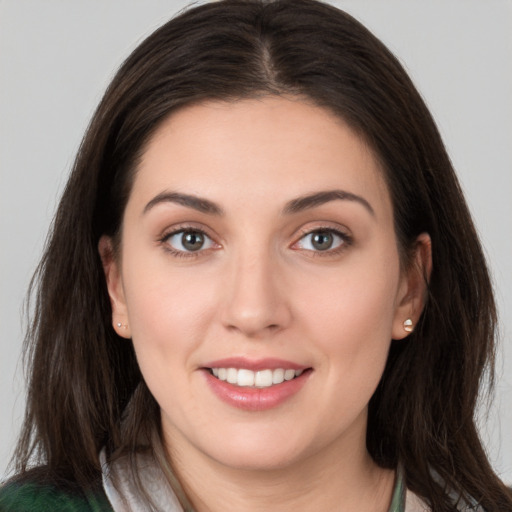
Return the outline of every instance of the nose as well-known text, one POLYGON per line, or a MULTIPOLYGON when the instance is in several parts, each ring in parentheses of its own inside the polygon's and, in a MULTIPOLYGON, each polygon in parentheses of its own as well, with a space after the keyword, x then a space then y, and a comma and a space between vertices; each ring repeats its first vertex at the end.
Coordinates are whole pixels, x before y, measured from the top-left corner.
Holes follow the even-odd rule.
POLYGON ((276 257, 271 254, 265 255, 261 253, 238 257, 236 262, 231 265, 224 291, 225 295, 222 314, 222 322, 228 330, 238 332, 250 338, 264 338, 287 327, 291 320, 291 313, 285 292, 285 287, 276 261, 276 257))

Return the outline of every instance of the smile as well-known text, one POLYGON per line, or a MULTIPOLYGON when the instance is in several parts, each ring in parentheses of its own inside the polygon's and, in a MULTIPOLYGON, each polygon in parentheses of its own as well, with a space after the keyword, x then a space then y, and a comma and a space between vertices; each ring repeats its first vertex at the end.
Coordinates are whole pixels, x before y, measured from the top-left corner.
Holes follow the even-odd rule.
POLYGON ((243 387, 266 388, 276 385, 282 384, 283 382, 292 380, 301 375, 303 370, 286 369, 282 368, 270 369, 266 369, 254 371, 248 369, 226 368, 211 368, 210 370, 213 376, 220 380, 236 386, 243 387))

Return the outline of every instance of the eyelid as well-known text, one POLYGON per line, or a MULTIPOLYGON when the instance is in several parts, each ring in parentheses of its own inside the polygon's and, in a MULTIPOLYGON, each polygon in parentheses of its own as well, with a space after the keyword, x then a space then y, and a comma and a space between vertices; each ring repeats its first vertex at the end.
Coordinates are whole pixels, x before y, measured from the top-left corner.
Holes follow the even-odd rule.
POLYGON ((326 224, 321 224, 314 226, 301 228, 299 235, 295 240, 291 246, 292 249, 298 250, 310 253, 315 256, 331 256, 336 255, 347 249, 347 247, 353 244, 353 238, 347 229, 344 229, 339 226, 334 227, 334 226, 326 224), (315 233, 330 233, 342 239, 341 244, 334 248, 330 248, 323 251, 321 250, 307 249, 297 246, 302 239, 315 233))
MULTIPOLYGON (((163 245, 165 250, 179 257, 198 257, 212 250, 220 249, 223 246, 215 239, 219 238, 211 234, 209 229, 203 226, 199 226, 194 222, 185 222, 171 226, 164 230, 158 238, 158 242, 163 245), (213 246, 205 248, 201 248, 196 251, 189 251, 177 249, 173 247, 168 243, 168 239, 173 236, 184 232, 196 232, 200 233, 210 240, 213 246)), ((294 237, 295 241, 290 246, 291 249, 303 251, 309 253, 314 256, 323 256, 327 257, 336 255, 347 249, 347 247, 353 244, 353 238, 349 230, 338 225, 334 226, 331 224, 324 223, 316 225, 303 227, 299 230, 298 236, 294 237), (297 246, 305 237, 320 232, 331 233, 343 241, 336 247, 323 250, 307 249, 297 246)))
POLYGON ((184 257, 192 257, 192 258, 200 256, 206 252, 220 248, 221 246, 216 240, 214 236, 208 232, 211 231, 202 226, 201 227, 194 223, 186 223, 186 222, 171 226, 164 230, 158 237, 158 243, 162 245, 166 251, 170 252, 173 256, 184 257), (212 243, 214 247, 201 248, 196 251, 189 251, 177 249, 171 245, 168 241, 171 237, 186 232, 195 232, 200 233, 212 243))

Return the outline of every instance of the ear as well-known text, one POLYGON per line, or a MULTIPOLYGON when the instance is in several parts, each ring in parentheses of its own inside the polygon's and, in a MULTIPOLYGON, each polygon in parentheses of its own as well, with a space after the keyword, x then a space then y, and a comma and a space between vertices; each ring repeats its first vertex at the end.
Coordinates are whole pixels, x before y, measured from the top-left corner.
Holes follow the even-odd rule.
POLYGON ((432 269, 432 258, 431 241, 430 236, 426 233, 421 233, 416 240, 413 256, 408 268, 404 271, 397 298, 397 303, 392 331, 392 338, 396 340, 402 339, 409 335, 417 324, 419 320, 427 299, 428 285, 432 269), (410 320, 409 325, 403 323, 410 320))
POLYGON ((126 338, 131 338, 131 333, 129 324, 122 277, 120 267, 120 263, 115 255, 112 239, 105 235, 100 238, 98 245, 98 250, 101 258, 112 309, 112 324, 114 329, 119 336, 126 338))

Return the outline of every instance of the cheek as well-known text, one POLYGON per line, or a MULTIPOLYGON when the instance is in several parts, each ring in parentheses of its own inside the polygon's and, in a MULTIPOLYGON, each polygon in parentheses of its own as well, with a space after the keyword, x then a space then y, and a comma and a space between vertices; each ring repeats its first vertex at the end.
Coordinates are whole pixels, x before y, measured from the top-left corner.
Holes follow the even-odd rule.
POLYGON ((126 257, 123 261, 123 277, 126 301, 133 343, 140 369, 148 386, 155 397, 161 404, 173 400, 171 390, 181 389, 183 397, 187 390, 186 386, 194 372, 198 351, 206 339, 210 339, 218 298, 218 284, 215 278, 219 272, 213 273, 211 268, 186 264, 178 265, 156 251, 138 251, 126 248, 126 257))
POLYGON ((134 347, 140 369, 151 392, 164 411, 174 410, 178 414, 186 416, 195 407, 190 395, 190 380, 193 373, 194 354, 206 337, 211 324, 212 306, 215 295, 211 285, 206 287, 201 276, 193 272, 174 272, 168 267, 148 264, 142 267, 137 264, 138 272, 126 272, 125 291, 129 319, 134 347))
POLYGON ((321 286, 315 285, 308 298, 303 297, 300 316, 308 321, 304 327, 311 338, 317 340, 317 345, 324 356, 324 363, 331 368, 331 378, 336 380, 341 379, 347 384, 371 380, 376 385, 384 368, 392 336, 392 329, 396 304, 396 294, 399 278, 398 264, 389 265, 379 259, 366 263, 360 260, 354 265, 347 265, 338 275, 334 274, 321 286))
POLYGON ((317 283, 310 281, 307 286, 301 288, 308 291, 302 299, 302 306, 307 315, 323 329, 330 327, 341 336, 349 335, 350 331, 390 333, 396 305, 396 293, 398 285, 398 269, 374 262, 369 265, 362 264, 348 266, 330 274, 327 278, 317 283))
POLYGON ((158 273, 152 275, 147 271, 130 280, 126 287, 127 306, 134 342, 157 345, 164 349, 172 347, 176 349, 185 345, 191 348, 198 342, 198 331, 205 328, 211 313, 211 306, 214 295, 213 290, 202 282, 197 275, 184 276, 158 273))

